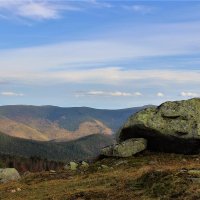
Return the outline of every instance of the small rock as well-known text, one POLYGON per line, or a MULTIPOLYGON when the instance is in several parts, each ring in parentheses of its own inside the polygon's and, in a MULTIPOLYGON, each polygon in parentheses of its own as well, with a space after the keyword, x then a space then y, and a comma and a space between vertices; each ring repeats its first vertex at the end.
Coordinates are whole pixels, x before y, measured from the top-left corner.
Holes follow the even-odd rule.
POLYGON ((129 162, 126 160, 122 160, 115 163, 116 166, 127 164, 129 162))
POLYGON ((48 171, 51 173, 49 174, 56 174, 56 172, 57 171, 53 170, 48 171))
POLYGON ((16 193, 16 191, 17 190, 13 189, 9 192, 14 193, 16 193))
POLYGON ((15 168, 6 168, 4 169, 0 169, 0 181, 1 183, 5 183, 9 181, 15 180, 19 180, 21 178, 18 172, 15 168))
POLYGON ((73 170, 73 171, 77 170, 78 164, 75 162, 71 161, 70 163, 65 165, 64 168, 64 170, 73 170))
POLYGON ((89 168, 89 164, 87 162, 83 161, 82 160, 81 167, 84 168, 89 168))
POLYGON ((101 168, 104 169, 108 169, 110 168, 106 165, 101 165, 101 168))
POLYGON ((182 173, 185 173, 189 171, 185 168, 183 168, 179 171, 182 173))
POLYGON ((77 170, 78 164, 74 162, 70 162, 69 167, 70 165, 70 170, 75 171, 77 170))
POLYGON ((200 177, 200 169, 191 169, 193 170, 188 170, 188 174, 195 177, 200 177))

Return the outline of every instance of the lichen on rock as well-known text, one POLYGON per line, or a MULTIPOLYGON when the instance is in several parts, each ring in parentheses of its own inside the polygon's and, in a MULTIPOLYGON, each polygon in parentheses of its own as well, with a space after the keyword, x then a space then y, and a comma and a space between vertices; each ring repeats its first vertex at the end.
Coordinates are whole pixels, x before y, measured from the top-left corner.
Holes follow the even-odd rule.
POLYGON ((131 116, 121 129, 119 133, 119 141, 124 141, 131 138, 146 138, 148 141, 148 148, 152 150, 168 152, 180 153, 191 154, 196 153, 200 153, 200 98, 192 98, 194 99, 187 100, 170 102, 166 102, 157 107, 151 107, 139 112, 136 114, 131 116))
POLYGON ((111 157, 129 157, 134 155, 146 149, 147 143, 147 141, 145 139, 141 138, 134 138, 125 141, 118 144, 115 144, 111 146, 106 147, 101 150, 101 155, 111 157))
POLYGON ((0 183, 5 183, 9 181, 19 180, 21 178, 18 172, 15 168, 6 168, 4 169, 0 169, 0 183))

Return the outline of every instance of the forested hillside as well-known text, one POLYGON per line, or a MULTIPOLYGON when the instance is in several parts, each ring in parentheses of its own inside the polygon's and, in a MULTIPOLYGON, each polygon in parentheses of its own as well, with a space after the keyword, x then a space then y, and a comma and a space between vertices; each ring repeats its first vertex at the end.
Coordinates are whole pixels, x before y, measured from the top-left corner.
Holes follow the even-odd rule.
POLYGON ((52 142, 54 141, 46 142, 40 142, 36 141, 17 138, 13 137, 0 133, 0 153, 26 157, 34 157, 36 156, 45 159, 57 161, 66 161, 64 162, 75 160, 85 160, 93 158, 98 155, 100 149, 104 147, 113 143, 112 137, 104 135, 98 134, 85 137, 77 140, 65 142, 52 142))

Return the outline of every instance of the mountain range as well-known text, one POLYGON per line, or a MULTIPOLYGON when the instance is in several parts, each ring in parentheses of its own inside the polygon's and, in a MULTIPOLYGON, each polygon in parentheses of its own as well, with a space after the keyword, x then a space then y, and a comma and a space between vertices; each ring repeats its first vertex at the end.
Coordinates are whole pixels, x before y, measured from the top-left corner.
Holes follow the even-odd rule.
POLYGON ((96 109, 85 107, 81 107, 65 108, 53 106, 0 106, 0 131, 10 136, 33 140, 42 141, 67 141, 77 139, 89 135, 98 134, 111 135, 116 132, 119 128, 126 120, 130 115, 144 108, 145 107, 140 107, 117 110, 106 110, 96 109))
POLYGON ((65 108, 53 106, 31 106, 17 105, 15 106, 0 106, 0 153, 4 155, 21 156, 25 158, 36 157, 56 161, 62 161, 67 162, 73 160, 87 160, 93 158, 98 155, 101 148, 113 144, 115 141, 115 133, 127 119, 131 115, 146 107, 140 107, 115 110, 104 110, 85 107, 81 107, 65 108))

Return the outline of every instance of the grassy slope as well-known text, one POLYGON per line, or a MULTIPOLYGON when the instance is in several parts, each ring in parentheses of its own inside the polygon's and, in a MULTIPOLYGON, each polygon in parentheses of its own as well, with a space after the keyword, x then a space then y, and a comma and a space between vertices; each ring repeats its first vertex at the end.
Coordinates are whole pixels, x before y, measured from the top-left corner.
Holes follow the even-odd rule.
POLYGON ((50 175, 49 172, 45 172, 36 174, 31 174, 24 176, 20 182, 16 182, 0 185, 0 195, 2 200, 25 200, 78 200, 76 199, 85 200, 117 200, 124 200, 128 199, 135 200, 170 200, 174 199, 179 200, 193 200, 200 199, 200 185, 191 181, 190 176, 187 172, 181 172, 181 168, 191 169, 200 167, 200 163, 197 156, 187 156, 168 154, 161 154, 145 153, 145 154, 126 159, 105 159, 95 163, 86 171, 81 170, 76 172, 64 171, 66 172, 59 172, 54 175, 50 175), (21 188, 22 191, 14 193, 10 193, 11 189, 21 188), (97 168, 103 164, 109 165, 108 169, 99 169, 97 168))
POLYGON ((40 142, 16 138, 8 136, 2 133, 0 133, 0 152, 13 155, 17 155, 27 157, 34 156, 38 156, 42 158, 46 158, 50 160, 63 160, 67 161, 76 160, 82 160, 90 158, 95 156, 98 154, 100 149, 105 146, 109 145, 113 142, 112 138, 104 135, 93 135, 85 137, 82 138, 77 140, 66 142, 40 142))

